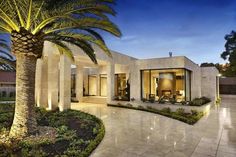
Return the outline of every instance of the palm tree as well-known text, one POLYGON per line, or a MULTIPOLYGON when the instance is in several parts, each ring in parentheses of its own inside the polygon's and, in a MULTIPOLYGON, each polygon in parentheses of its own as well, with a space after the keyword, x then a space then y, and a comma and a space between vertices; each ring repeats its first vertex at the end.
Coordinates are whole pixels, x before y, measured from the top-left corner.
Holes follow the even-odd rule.
POLYGON ((121 33, 116 25, 109 20, 109 15, 115 15, 116 13, 111 7, 115 4, 114 0, 5 0, 0 2, 0 32, 11 34, 12 48, 12 52, 16 58, 16 103, 14 119, 9 135, 13 138, 21 138, 37 133, 37 127, 34 110, 35 105, 34 96, 35 74, 36 66, 36 60, 42 56, 42 53, 44 41, 48 41, 54 44, 58 48, 59 52, 65 54, 73 59, 73 55, 67 43, 75 45, 81 48, 90 58, 95 63, 97 63, 96 57, 92 45, 93 44, 99 46, 108 56, 112 56, 102 37, 98 31, 103 31, 108 32, 120 38, 121 33))

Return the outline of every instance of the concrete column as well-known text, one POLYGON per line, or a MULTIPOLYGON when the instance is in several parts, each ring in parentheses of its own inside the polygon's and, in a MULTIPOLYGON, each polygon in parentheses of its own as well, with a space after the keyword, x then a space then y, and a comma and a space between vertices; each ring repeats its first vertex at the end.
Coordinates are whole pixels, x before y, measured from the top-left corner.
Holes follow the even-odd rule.
POLYGON ((63 111, 67 109, 70 109, 71 105, 71 63, 70 59, 66 56, 65 55, 61 55, 60 58, 60 91, 60 100, 59 107, 60 111, 63 111))
POLYGON ((115 67, 113 63, 108 63, 107 68, 107 103, 109 103, 113 100, 114 94, 115 77, 115 67))
POLYGON ((83 84, 84 74, 83 67, 79 65, 77 65, 77 69, 75 70, 77 70, 76 77, 76 98, 79 102, 83 102, 83 84))
POLYGON ((97 96, 100 96, 100 90, 101 92, 100 87, 100 76, 99 71, 98 69, 97 78, 97 96))
POLYGON ((40 101, 41 91, 41 87, 42 71, 42 63, 43 65, 42 61, 43 63, 42 59, 38 59, 37 61, 36 68, 35 83, 35 102, 38 107, 40 107, 40 101))
POLYGON ((58 100, 59 86, 58 88, 59 82, 59 62, 60 56, 51 52, 49 52, 48 55, 48 108, 49 110, 53 110, 57 108, 58 106, 58 100))
POLYGON ((47 96, 48 90, 48 57, 46 56, 44 56, 38 63, 39 66, 41 65, 41 67, 39 67, 38 68, 39 71, 37 73, 39 79, 41 79, 39 84, 36 86, 40 85, 40 88, 37 95, 38 99, 37 105, 38 107, 42 107, 46 109, 48 106, 48 94, 47 96))
POLYGON ((141 99, 141 86, 140 81, 141 83, 141 78, 139 69, 136 68, 136 64, 135 63, 131 63, 130 66, 130 72, 131 70, 130 77, 130 98, 134 98, 136 102, 137 101, 140 101, 141 99))

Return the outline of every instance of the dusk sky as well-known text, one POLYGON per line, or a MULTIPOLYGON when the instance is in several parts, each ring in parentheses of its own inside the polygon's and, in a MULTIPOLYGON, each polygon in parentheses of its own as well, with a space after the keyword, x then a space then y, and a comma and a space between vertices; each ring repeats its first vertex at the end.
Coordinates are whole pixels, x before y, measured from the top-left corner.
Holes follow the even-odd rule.
POLYGON ((197 63, 208 62, 224 62, 220 57, 221 52, 223 51, 225 42, 224 38, 225 34, 229 33, 233 30, 236 30, 236 0, 117 0, 117 4, 115 8, 118 13, 116 17, 111 19, 120 27, 123 35, 121 39, 112 36, 107 34, 105 36, 106 41, 110 49, 138 58, 143 58, 164 57, 168 56, 168 52, 172 51, 174 56, 186 56, 197 63))

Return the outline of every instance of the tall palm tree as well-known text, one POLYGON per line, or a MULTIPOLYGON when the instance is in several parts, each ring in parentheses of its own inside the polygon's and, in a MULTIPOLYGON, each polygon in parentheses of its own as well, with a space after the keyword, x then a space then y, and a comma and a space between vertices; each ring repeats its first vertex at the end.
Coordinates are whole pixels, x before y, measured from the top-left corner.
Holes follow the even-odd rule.
POLYGON ((111 7, 115 4, 114 0, 5 0, 0 2, 0 32, 11 34, 12 48, 12 52, 16 58, 16 103, 14 119, 9 135, 13 138, 20 138, 37 133, 37 127, 34 110, 34 90, 35 80, 36 60, 42 56, 42 53, 44 41, 48 41, 54 44, 58 49, 60 53, 63 53, 73 59, 73 55, 67 43, 75 45, 81 48, 90 58, 95 63, 97 63, 96 57, 93 49, 91 45, 94 44, 100 47, 108 56, 112 56, 102 37, 98 31, 102 30, 110 33, 113 35, 120 37, 121 33, 116 25, 109 20, 109 15, 115 15, 116 13, 111 7))

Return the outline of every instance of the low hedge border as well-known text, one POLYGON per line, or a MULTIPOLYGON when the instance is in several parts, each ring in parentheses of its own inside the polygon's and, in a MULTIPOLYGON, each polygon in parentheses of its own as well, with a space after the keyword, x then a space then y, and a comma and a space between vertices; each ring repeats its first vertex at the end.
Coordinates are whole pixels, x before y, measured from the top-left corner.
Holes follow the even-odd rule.
POLYGON ((97 147, 101 142, 103 139, 105 135, 105 127, 101 119, 100 121, 101 129, 100 127, 99 132, 96 138, 90 142, 90 143, 85 150, 81 153, 80 157, 88 157, 97 147))
POLYGON ((187 113, 178 114, 178 112, 171 112, 169 108, 165 108, 167 109, 170 111, 166 112, 168 111, 163 111, 166 109, 160 110, 156 109, 149 106, 146 108, 145 108, 142 106, 137 107, 133 107, 131 104, 127 105, 123 105, 119 104, 117 105, 111 104, 107 104, 107 106, 114 107, 124 108, 136 110, 148 112, 158 114, 171 118, 181 121, 190 125, 191 125, 195 124, 198 120, 204 116, 204 113, 202 112, 198 112, 194 110, 191 112, 195 112, 195 115, 187 116, 189 117, 184 116, 184 114, 186 114, 187 113))
MULTIPOLYGON (((47 111, 41 108, 36 108, 36 116, 41 118, 36 120, 41 123, 48 119, 48 126, 56 128, 59 136, 56 140, 59 138, 64 138, 61 140, 68 140, 69 144, 76 143, 80 142, 80 138, 77 139, 75 130, 68 128, 65 124, 64 120, 61 118, 72 117, 76 118, 78 114, 78 118, 85 118, 84 124, 92 123, 88 121, 94 121, 96 124, 93 129, 98 129, 92 132, 96 132, 96 136, 92 139, 88 139, 88 145, 84 149, 80 151, 75 147, 68 147, 62 154, 54 155, 57 157, 61 156, 66 157, 72 156, 83 157, 88 157, 97 147, 100 143, 104 137, 105 133, 105 128, 102 120, 93 115, 80 111, 72 110, 68 110, 63 112, 47 111), (51 126, 51 124, 55 125, 56 126, 51 126), (47 117, 51 115, 51 118, 47 117), (62 130, 65 129, 67 130, 62 130)), ((22 153, 21 155, 25 156, 25 157, 29 156, 30 157, 35 155, 43 157, 47 157, 51 155, 43 151, 43 148, 48 146, 46 145, 52 145, 48 148, 54 147, 50 140, 40 140, 34 143, 26 141, 19 141, 19 148, 23 150, 19 152, 13 152, 4 150, 3 145, 0 145, 0 156, 10 156, 12 152, 14 156, 15 154, 22 153)), ((8 131, 10 128, 12 122, 14 110, 14 104, 10 105, 0 105, 1 112, 0 115, 0 120, 1 124, 0 127, 0 131, 8 131)), ((86 125, 82 127, 87 127, 86 125)))

